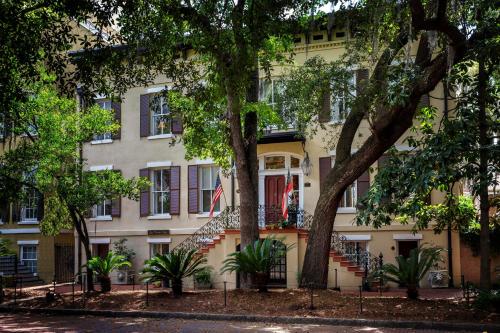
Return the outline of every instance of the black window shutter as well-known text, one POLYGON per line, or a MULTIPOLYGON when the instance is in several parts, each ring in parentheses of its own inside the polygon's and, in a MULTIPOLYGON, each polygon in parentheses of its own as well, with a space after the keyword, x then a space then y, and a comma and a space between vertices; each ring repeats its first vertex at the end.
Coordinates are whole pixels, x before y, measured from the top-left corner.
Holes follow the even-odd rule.
POLYGON ((140 95, 140 137, 148 137, 150 134, 150 94, 140 95))
MULTIPOLYGON (((140 199, 140 216, 142 217, 149 216, 150 214, 150 188, 148 187, 146 188, 141 190, 140 199)), ((150 169, 146 168, 144 169, 140 169, 139 172, 139 176, 145 178, 150 179, 149 174, 149 170, 150 169)))
POLYGON ((120 126, 116 133, 113 134, 113 139, 121 139, 121 103, 119 102, 112 102, 111 105, 113 112, 114 110, 115 122, 119 124, 120 126))

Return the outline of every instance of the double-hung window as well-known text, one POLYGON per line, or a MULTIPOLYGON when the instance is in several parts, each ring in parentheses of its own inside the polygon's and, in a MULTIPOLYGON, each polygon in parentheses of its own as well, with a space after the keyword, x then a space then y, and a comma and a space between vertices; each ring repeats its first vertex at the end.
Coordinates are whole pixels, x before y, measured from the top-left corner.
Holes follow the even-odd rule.
POLYGON ((30 222, 37 221, 38 217, 38 207, 40 196, 37 190, 30 188, 25 188, 25 194, 24 199, 22 203, 21 210, 21 221, 26 222, 30 222))
MULTIPOLYGON (((112 139, 112 135, 110 132, 106 132, 108 133, 105 133, 94 135, 94 140, 97 141, 101 141, 110 140, 112 139)), ((111 101, 109 100, 99 100, 98 102, 97 100, 97 105, 101 108, 107 110, 112 110, 111 101)))
POLYGON ((172 134, 172 118, 169 106, 168 105, 166 96, 161 95, 157 95, 152 97, 150 102, 151 126, 151 136, 159 135, 172 134))
POLYGON ((111 200, 107 199, 101 202, 93 207, 92 216, 94 218, 110 218, 111 216, 111 210, 112 205, 111 200))
MULTIPOLYGON (((283 91, 284 87, 282 83, 278 80, 269 80, 265 79, 260 81, 259 88, 259 101, 267 103, 271 107, 276 110, 277 105, 278 101, 278 95, 283 91)), ((295 127, 295 119, 284 119, 289 128, 295 127)), ((276 126, 268 126, 270 130, 276 129, 276 126)), ((286 116, 284 112, 280 112, 282 116, 286 116)))
POLYGON ((357 183, 355 180, 355 182, 348 186, 345 191, 340 201, 339 206, 341 208, 354 208, 356 207, 357 197, 357 183))
MULTIPOLYGON (((351 212, 351 210, 356 209, 357 199, 357 180, 351 184, 347 187, 339 203, 339 208, 341 209, 346 208, 348 209, 343 211, 346 212, 351 212)), ((332 168, 334 163, 334 159, 332 157, 332 168)))
POLYGON ((152 172, 152 199, 153 215, 168 215, 170 212, 170 169, 153 169, 152 172))
POLYGON ((331 118, 332 122, 343 122, 347 117, 350 111, 350 102, 356 94, 355 83, 355 78, 354 71, 347 81, 342 89, 338 90, 338 93, 333 92, 331 99, 331 118))
POLYGON ((151 243, 150 246, 150 256, 151 258, 157 255, 164 255, 169 253, 169 244, 167 243, 151 243))
MULTIPOLYGON (((215 187, 217 176, 219 172, 219 167, 213 166, 201 166, 199 170, 199 174, 200 194, 200 212, 205 213, 209 213, 213 195, 215 191, 215 187)), ((220 210, 220 201, 219 199, 214 208, 214 211, 219 212, 220 210)))
POLYGON ((21 263, 29 269, 32 273, 36 273, 37 271, 37 246, 35 245, 21 245, 20 248, 20 258, 21 263))

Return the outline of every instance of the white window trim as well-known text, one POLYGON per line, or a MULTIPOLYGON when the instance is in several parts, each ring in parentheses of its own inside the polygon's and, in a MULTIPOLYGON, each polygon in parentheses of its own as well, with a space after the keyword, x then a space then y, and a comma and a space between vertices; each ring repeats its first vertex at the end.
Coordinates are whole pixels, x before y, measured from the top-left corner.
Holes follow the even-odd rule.
MULTIPOLYGON (((357 211, 356 204, 357 206, 357 197, 358 187, 357 178, 351 185, 355 185, 355 189, 353 198, 355 202, 355 203, 354 207, 338 207, 337 209, 337 213, 340 214, 355 214, 357 211)), ((332 150, 328 153, 333 157, 337 156, 336 155, 336 150, 332 150)), ((331 168, 333 168, 335 163, 335 158, 331 158, 331 168)), ((357 153, 358 149, 352 148, 351 150, 351 154, 357 153)), ((343 195, 341 199, 342 200, 343 199, 343 195)))
MULTIPOLYGON (((167 167, 161 166, 157 167, 158 163, 162 163, 171 164, 168 166, 172 166, 170 161, 164 161, 162 162, 152 162, 153 164, 148 163, 149 165, 153 165, 153 167, 147 167, 152 168, 153 168, 151 173, 150 171, 150 180, 152 183, 149 189, 150 195, 150 207, 152 207, 151 211, 152 210, 154 211, 155 204, 155 200, 154 193, 157 192, 167 192, 165 191, 155 191, 154 189, 155 185, 154 180, 155 182, 154 175, 155 171, 164 171, 168 170, 170 173, 170 169, 167 167)), ((167 213, 151 214, 146 218, 149 220, 167 220, 172 218, 170 212, 167 213)), ((169 186, 169 196, 170 194, 170 184, 169 186)))
POLYGON ((109 238, 90 238, 89 243, 92 244, 109 244, 111 243, 111 239, 109 238))
MULTIPOLYGON (((206 212, 202 211, 203 205, 203 199, 202 192, 205 191, 212 191, 212 196, 215 191, 215 188, 209 189, 203 189, 202 186, 202 172, 199 168, 198 172, 199 176, 198 183, 199 184, 198 189, 198 195, 200 199, 198 205, 199 203, 198 211, 199 209, 199 215, 198 213, 197 217, 209 217, 209 212, 206 212)), ((216 165, 212 164, 209 164, 211 165, 206 164, 201 167, 210 168, 210 177, 212 177, 212 168, 218 168, 218 170, 217 174, 219 174, 221 168, 216 165)), ((219 211, 214 211, 214 216, 216 212, 220 213, 221 205, 220 198, 219 201, 219 211)))
POLYGON ((17 243, 17 245, 37 245, 39 244, 39 240, 18 240, 17 243))
POLYGON ((184 235, 188 234, 192 234, 199 230, 198 228, 177 228, 173 229, 169 229, 169 232, 171 235, 178 234, 184 235))
POLYGON ((396 240, 421 240, 423 239, 423 235, 421 234, 393 234, 393 239, 396 240))
POLYGON ((170 167, 172 166, 172 162, 170 161, 154 161, 152 162, 147 162, 146 165, 147 168, 159 168, 170 167))
POLYGON ((100 216, 94 217, 89 219, 89 221, 95 221, 93 222, 100 221, 112 221, 113 219, 111 215, 103 215, 105 216, 100 216))
MULTIPOLYGON (((209 217, 209 212, 204 212, 206 213, 202 213, 196 214, 196 218, 209 218, 210 216, 209 217)), ((213 217, 217 217, 222 212, 218 211, 214 211, 213 213, 213 217)))
POLYGON ((355 214, 357 211, 356 207, 338 207, 337 212, 339 214, 355 214))
POLYGON ((40 229, 38 228, 17 228, 15 229, 2 229, 1 232, 2 235, 13 234, 35 234, 40 233, 40 229))
POLYGON ((163 244, 167 243, 167 244, 171 243, 171 238, 149 238, 148 236, 147 241, 147 243, 152 244, 163 244))
POLYGON ((113 165, 98 165, 94 166, 90 166, 89 170, 92 171, 100 171, 109 170, 113 170, 113 165))
POLYGON ((174 138, 175 136, 174 134, 170 133, 168 134, 164 134, 148 136, 147 139, 150 140, 165 139, 174 138))
POLYGON ((370 241, 372 238, 372 236, 368 234, 355 234, 347 235, 343 234, 342 236, 344 236, 347 241, 370 241))
POLYGON ((103 140, 92 140, 91 143, 92 145, 107 144, 113 143, 113 139, 105 139, 103 140))
POLYGON ((172 216, 169 214, 159 214, 155 215, 151 215, 146 218, 149 220, 168 220, 172 219, 172 216))
POLYGON ((168 88, 168 87, 164 85, 165 86, 160 86, 148 88, 146 89, 146 93, 149 94, 157 93, 162 92, 169 89, 168 88))
POLYGON ((197 159, 195 162, 196 165, 210 165, 215 164, 213 160, 214 159, 209 158, 207 159, 201 159, 203 160, 197 159))
POLYGON ((34 225, 39 224, 39 221, 36 219, 24 219, 26 220, 22 220, 17 223, 17 224, 22 225, 34 225))

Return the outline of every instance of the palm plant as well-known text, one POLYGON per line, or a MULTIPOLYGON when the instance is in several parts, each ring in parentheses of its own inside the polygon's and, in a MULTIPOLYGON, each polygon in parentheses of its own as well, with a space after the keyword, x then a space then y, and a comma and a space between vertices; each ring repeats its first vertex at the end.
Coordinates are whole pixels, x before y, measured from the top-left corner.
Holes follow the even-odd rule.
POLYGON ((91 270, 95 272, 101 284, 101 292, 109 292, 111 289, 111 282, 109 274, 116 269, 126 266, 131 267, 131 262, 127 261, 125 256, 116 254, 110 251, 104 258, 97 256, 94 257, 89 260, 86 266, 91 270))
POLYGON ((232 253, 224 260, 221 273, 228 272, 248 273, 252 276, 254 285, 258 288, 259 292, 267 292, 267 284, 269 277, 270 270, 277 264, 279 260, 286 252, 292 248, 291 246, 280 246, 281 242, 273 237, 268 236, 264 239, 257 240, 252 244, 248 245, 240 251, 232 253))
POLYGON ((157 255, 149 260, 146 261, 145 266, 142 272, 143 276, 143 281, 148 282, 162 282, 167 279, 171 281, 173 294, 176 298, 182 296, 182 279, 198 273, 207 268, 199 266, 206 263, 206 258, 198 254, 197 253, 197 249, 185 250, 182 249, 177 251, 172 252, 162 255, 157 255))
POLYGON ((418 289, 419 287, 419 281, 423 279, 427 273, 438 261, 442 261, 441 253, 444 249, 437 247, 424 248, 422 244, 420 247, 411 250, 408 258, 401 256, 396 257, 397 266, 393 264, 384 264, 381 269, 375 274, 381 275, 385 281, 394 282, 407 288, 407 295, 409 299, 417 299, 419 295, 418 289))

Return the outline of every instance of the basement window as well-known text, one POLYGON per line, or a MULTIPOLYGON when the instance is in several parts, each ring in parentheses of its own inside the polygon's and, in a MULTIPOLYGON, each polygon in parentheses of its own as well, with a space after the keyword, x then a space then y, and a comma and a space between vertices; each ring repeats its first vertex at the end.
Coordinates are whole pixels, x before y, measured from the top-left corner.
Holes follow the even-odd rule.
POLYGON ((313 35, 313 40, 323 40, 324 37, 322 33, 321 35, 313 35))

